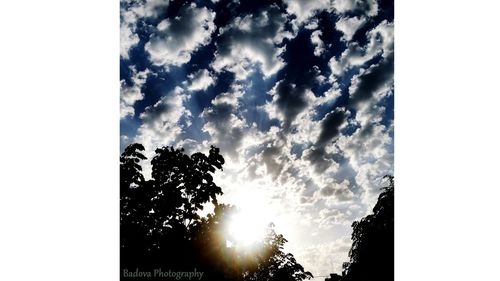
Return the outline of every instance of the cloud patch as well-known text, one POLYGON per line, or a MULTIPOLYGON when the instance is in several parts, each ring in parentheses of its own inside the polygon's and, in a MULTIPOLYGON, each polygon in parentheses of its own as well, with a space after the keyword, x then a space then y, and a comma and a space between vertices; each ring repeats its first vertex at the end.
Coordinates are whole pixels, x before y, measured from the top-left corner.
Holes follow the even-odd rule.
POLYGON ((163 66, 168 68, 169 65, 179 66, 188 62, 191 58, 191 54, 200 47, 209 43, 211 39, 211 34, 215 31, 215 26, 214 22, 215 14, 205 7, 199 8, 193 2, 192 4, 181 7, 178 13, 175 17, 165 19, 158 23, 154 29, 154 32, 144 47, 147 52, 152 63, 158 66, 163 66))
POLYGON ((214 78, 207 69, 201 69, 197 71, 188 75, 188 79, 187 84, 189 85, 188 88, 189 91, 195 91, 206 90, 207 88, 215 83, 215 79, 214 78))
POLYGON ((147 76, 150 74, 150 70, 146 69, 143 71, 138 72, 135 67, 131 67, 132 73, 132 85, 130 86, 123 80, 120 81, 120 118, 122 119, 128 116, 134 116, 135 112, 134 107, 135 102, 143 99, 144 95, 141 90, 142 86, 146 83, 147 76))
POLYGON ((343 39, 346 41, 350 41, 358 29, 363 26, 366 22, 366 19, 362 17, 342 17, 336 22, 335 27, 335 28, 343 33, 343 39))
POLYGON ((320 56, 325 50, 325 46, 323 42, 320 37, 322 34, 323 33, 319 30, 315 30, 311 35, 311 41, 314 46, 314 55, 316 56, 320 56))
POLYGON ((226 26, 220 29, 220 34, 216 44, 217 48, 216 57, 211 66, 218 72, 224 69, 232 72, 236 74, 237 79, 244 80, 253 70, 256 64, 260 69, 266 78, 274 74, 284 66, 284 62, 280 56, 285 48, 277 46, 282 42, 282 40, 291 35, 284 31, 284 25, 287 20, 286 16, 281 13, 278 7, 273 5, 262 11, 256 15, 247 15, 243 17, 238 17, 226 26))
POLYGON ((379 64, 370 66, 366 71, 364 71, 359 75, 353 78, 352 86, 349 89, 350 99, 350 103, 355 106, 371 98, 373 95, 381 92, 386 93, 393 84, 394 62, 394 57, 392 53, 387 58, 383 59, 379 64))
POLYGON ((360 67, 372 59, 379 55, 385 57, 392 53, 394 48, 394 29, 393 24, 383 20, 381 23, 366 34, 368 42, 365 46, 361 46, 356 42, 350 42, 347 47, 338 58, 332 57, 329 63, 333 76, 339 77, 345 74, 349 70, 355 67, 360 67))
POLYGON ((340 132, 340 128, 344 125, 346 120, 350 112, 346 112, 345 108, 338 108, 328 114, 320 121, 320 133, 316 141, 314 146, 304 152, 304 159, 308 160, 314 167, 315 172, 319 174, 324 173, 327 169, 338 168, 338 164, 332 159, 334 155, 327 152, 326 147, 333 140, 339 136, 340 132))
POLYGON ((287 7, 287 12, 295 16, 296 20, 299 25, 306 21, 318 12, 329 8, 331 4, 330 5, 330 0, 313 0, 315 1, 307 0, 285 0, 287 7))
POLYGON ((331 242, 319 243, 310 246, 296 254, 297 259, 306 269, 310 269, 314 274, 316 276, 329 276, 330 273, 335 272, 342 272, 342 263, 349 261, 348 255, 352 242, 348 236, 345 237, 339 238, 331 242), (335 252, 335 256, 331 254, 335 252))
POLYGON ((169 92, 153 105, 147 107, 140 115, 142 125, 138 128, 138 132, 135 138, 135 142, 138 142, 144 145, 145 149, 145 154, 148 158, 153 156, 156 148, 174 144, 177 147, 178 136, 183 132, 184 127, 180 122, 183 117, 185 119, 191 117, 191 112, 184 107, 184 102, 188 97, 182 88, 176 87, 173 91, 169 92))
POLYGON ((348 13, 356 13, 363 14, 367 16, 372 17, 377 16, 379 7, 377 1, 378 0, 333 0, 333 7, 337 13, 343 14, 348 13))
POLYGON ((211 141, 213 143, 233 159, 238 159, 238 150, 240 147, 245 136, 245 131, 247 128, 245 121, 238 115, 239 99, 242 95, 242 93, 238 87, 233 87, 232 91, 218 95, 212 102, 211 107, 207 108, 202 112, 201 116, 205 122, 202 130, 206 132, 210 135, 211 141))

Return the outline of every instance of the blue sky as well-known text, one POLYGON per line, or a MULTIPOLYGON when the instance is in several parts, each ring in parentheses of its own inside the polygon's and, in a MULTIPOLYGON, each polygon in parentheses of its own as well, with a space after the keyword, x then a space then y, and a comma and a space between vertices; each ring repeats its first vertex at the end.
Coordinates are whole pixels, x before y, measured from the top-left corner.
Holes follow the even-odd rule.
POLYGON ((120 73, 121 95, 120 102, 121 148, 133 142, 141 142, 146 148, 146 154, 151 157, 156 147, 168 145, 185 148, 187 152, 207 151, 211 144, 219 147, 227 162, 223 173, 216 175, 217 182, 223 189, 222 201, 244 204, 250 193, 268 213, 269 217, 290 241, 288 248, 306 268, 317 276, 340 270, 350 246, 351 222, 363 216, 372 208, 382 185, 382 176, 393 173, 393 87, 394 34, 392 1, 360 0, 213 1, 121 0, 121 28, 120 73))

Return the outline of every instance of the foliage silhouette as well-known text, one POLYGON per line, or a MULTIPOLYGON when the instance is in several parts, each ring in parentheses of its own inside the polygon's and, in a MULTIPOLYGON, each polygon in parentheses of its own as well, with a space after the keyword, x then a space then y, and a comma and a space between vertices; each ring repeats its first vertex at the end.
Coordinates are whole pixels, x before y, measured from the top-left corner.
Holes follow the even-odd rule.
POLYGON ((352 238, 353 243, 349 253, 350 261, 343 264, 343 272, 341 277, 336 274, 326 280, 354 281, 375 280, 387 281, 394 280, 394 180, 393 176, 385 176, 389 183, 388 186, 384 187, 373 210, 373 214, 368 215, 359 221, 355 221, 352 225, 353 229, 352 238))
MULTIPOLYGON (((198 152, 189 156, 184 153, 183 149, 175 149, 167 147, 156 149, 156 154, 151 161, 152 171, 150 180, 145 180, 140 163, 147 158, 142 154, 144 147, 140 144, 131 144, 125 149, 120 158, 120 214, 121 280, 135 280, 124 276, 123 270, 149 272, 159 268, 168 271, 193 271, 204 272, 203 280, 288 281, 299 281, 311 278, 312 274, 304 270, 291 254, 283 252, 283 246, 287 241, 282 235, 275 233, 273 225, 269 225, 266 237, 258 243, 254 251, 246 251, 227 245, 224 235, 224 231, 230 216, 238 209, 234 206, 217 203, 217 196, 222 194, 222 189, 214 183, 212 174, 221 169, 225 159, 219 154, 219 149, 212 146, 208 155, 198 152), (209 203, 213 204, 215 211, 204 217, 199 217, 199 212, 209 203)), ((136 280, 147 280, 148 278, 141 277, 136 280)))

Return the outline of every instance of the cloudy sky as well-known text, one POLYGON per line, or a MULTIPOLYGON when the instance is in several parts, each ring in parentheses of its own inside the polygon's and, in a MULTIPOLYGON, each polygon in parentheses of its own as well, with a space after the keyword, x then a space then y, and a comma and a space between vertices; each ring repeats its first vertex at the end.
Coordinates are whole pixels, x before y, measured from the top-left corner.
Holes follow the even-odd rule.
POLYGON ((392 1, 372 0, 283 0, 211 1, 121 0, 120 99, 121 148, 133 142, 143 143, 150 157, 156 147, 168 145, 185 148, 188 153, 199 151, 207 152, 211 144, 219 147, 226 160, 223 173, 217 173, 216 180, 225 193, 221 201, 246 207, 249 201, 267 214, 289 241, 287 247, 304 267, 315 275, 325 275, 334 271, 340 272, 350 246, 351 223, 368 213, 375 203, 384 175, 393 173, 393 89, 394 34, 392 1))

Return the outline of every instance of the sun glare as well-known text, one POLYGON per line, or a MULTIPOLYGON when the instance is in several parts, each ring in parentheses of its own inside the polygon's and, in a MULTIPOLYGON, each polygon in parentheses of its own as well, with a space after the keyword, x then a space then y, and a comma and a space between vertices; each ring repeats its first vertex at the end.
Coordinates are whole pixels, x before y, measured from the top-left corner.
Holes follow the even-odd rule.
POLYGON ((267 225, 265 218, 248 210, 241 210, 233 215, 228 225, 228 232, 230 241, 229 245, 239 245, 245 247, 251 246, 260 241, 264 238, 267 225))
POLYGON ((234 199, 237 210, 231 217, 227 225, 226 233, 227 237, 227 245, 230 246, 243 247, 248 248, 253 246, 264 239, 268 225, 273 221, 273 211, 270 206, 265 203, 266 196, 255 189, 251 192, 247 190, 241 190, 234 199))

